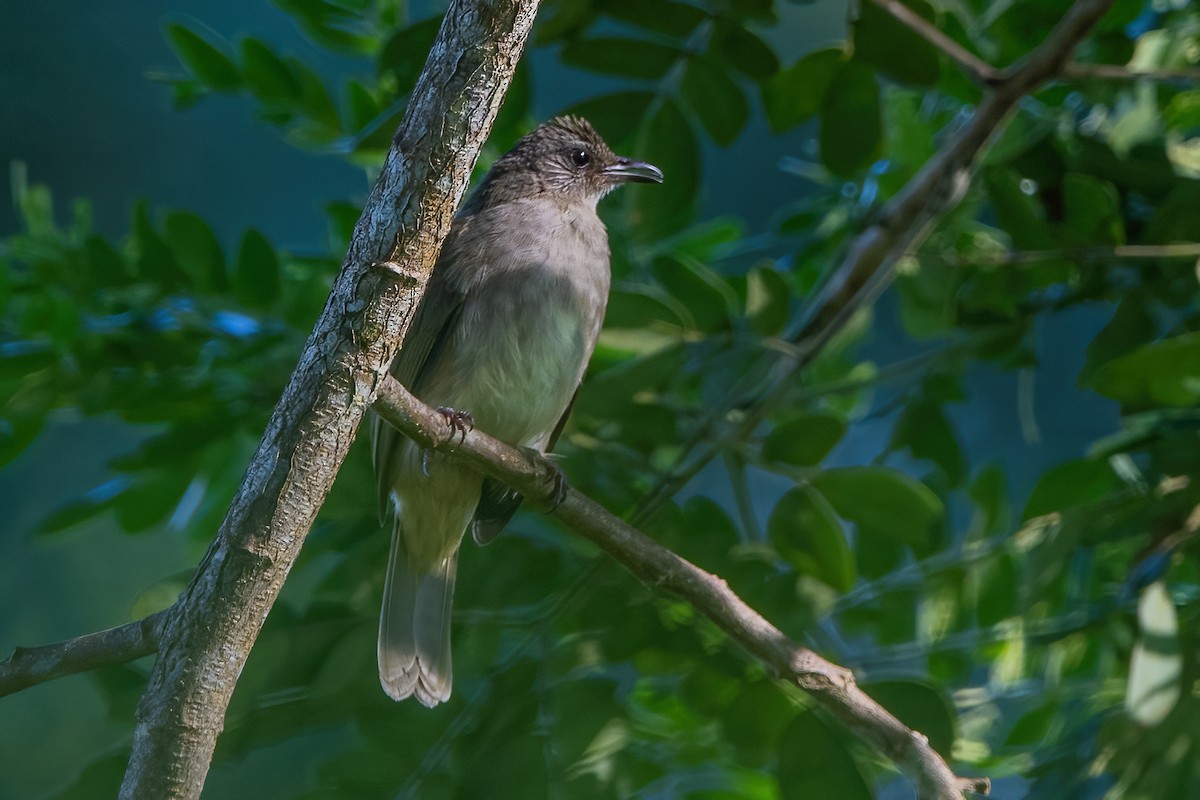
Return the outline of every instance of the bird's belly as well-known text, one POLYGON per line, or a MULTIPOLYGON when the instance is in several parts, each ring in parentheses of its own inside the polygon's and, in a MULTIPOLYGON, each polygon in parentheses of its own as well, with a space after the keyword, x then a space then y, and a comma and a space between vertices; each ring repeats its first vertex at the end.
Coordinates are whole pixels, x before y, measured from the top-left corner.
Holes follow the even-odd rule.
POLYGON ((572 298, 534 285, 497 293, 464 310, 463 334, 456 343, 451 375, 431 386, 426 402, 450 406, 471 413, 478 428, 509 443, 531 446, 542 446, 567 407, 581 377, 594 333, 572 298), (489 331, 485 336, 475 335, 472 331, 489 331))

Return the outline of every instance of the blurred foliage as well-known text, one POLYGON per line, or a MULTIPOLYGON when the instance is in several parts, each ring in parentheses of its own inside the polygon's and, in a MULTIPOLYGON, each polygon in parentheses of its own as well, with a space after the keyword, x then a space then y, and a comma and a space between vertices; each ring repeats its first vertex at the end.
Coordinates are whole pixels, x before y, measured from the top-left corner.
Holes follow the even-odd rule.
MULTIPOLYGON (((778 377, 811 290, 875 210, 913 175, 981 96, 950 62, 867 2, 843 46, 786 55, 767 42, 781 5, 773 0, 547 0, 531 45, 572 68, 604 77, 604 92, 562 110, 588 115, 616 149, 659 164, 669 178, 661 188, 625 190, 603 207, 612 235, 615 285, 602 341, 561 446, 566 471, 579 487, 728 583, 782 629, 868 676, 867 689, 965 771, 1025 778, 1030 797, 1145 798, 1200 796, 1195 627, 1200 598, 1193 511, 1200 501, 1200 325, 1195 257, 1130 258, 1117 248, 1200 241, 1200 91, 1170 82, 1082 82, 1049 86, 1023 104, 993 146, 968 197, 901 266, 892 297, 912 359, 877 365, 863 355, 878 323, 866 310, 800 376, 778 377), (1038 322, 1082 306, 1111 315, 1089 344, 1078 385, 1120 404, 1120 422, 1086 454, 1049 467, 1026 499, 1011 496, 1016 476, 965 446, 959 427, 978 407, 965 373, 971 363, 1039 373, 1038 322), (697 199, 707 186, 702 155, 763 127, 804 130, 817 147, 785 164, 815 187, 769 220, 699 219, 697 199), (838 450, 869 423, 875 438, 871 463, 846 464, 838 450)), ((456 695, 437 711, 388 701, 377 687, 373 641, 386 544, 376 517, 366 447, 353 451, 294 571, 312 594, 274 610, 239 685, 216 759, 236 760, 307 732, 348 731, 310 767, 311 798, 514 797, 865 798, 898 778, 891 765, 832 725, 803 693, 772 681, 687 605, 655 595, 538 515, 523 514, 494 546, 463 553, 455 625, 456 695)), ((340 262, 359 208, 344 197, 328 204, 329 250, 319 256, 286 254, 253 229, 228 251, 201 218, 185 210, 132 208, 128 237, 112 242, 93 232, 82 200, 62 222, 45 187, 29 185, 18 169, 13 186, 24 228, 0 249, 0 460, 13 460, 59 408, 117 416, 149 434, 111 464, 119 478, 46 515, 43 536, 110 512, 130 534, 212 536, 340 262)), ((339 84, 253 36, 229 43, 181 24, 166 30, 184 72, 169 83, 180 108, 214 93, 240 93, 293 144, 377 168, 440 22, 412 18, 396 0, 276 0, 316 44, 365 66, 339 84)), ((1193 66, 1200 14, 1188 4, 1119 1, 1078 55, 1085 60, 1147 68, 1193 66)), ((1041 42, 1068 3, 911 2, 912 8, 967 48, 1003 66, 1041 42)), ((482 160, 481 169, 529 129, 537 72, 523 64, 482 160)), ((114 718, 128 722, 144 676, 131 666, 96 673, 114 718)), ((62 798, 112 797, 124 760, 117 755, 86 767, 62 798)), ((171 576, 138 600, 141 612, 165 605, 188 576, 171 576)))

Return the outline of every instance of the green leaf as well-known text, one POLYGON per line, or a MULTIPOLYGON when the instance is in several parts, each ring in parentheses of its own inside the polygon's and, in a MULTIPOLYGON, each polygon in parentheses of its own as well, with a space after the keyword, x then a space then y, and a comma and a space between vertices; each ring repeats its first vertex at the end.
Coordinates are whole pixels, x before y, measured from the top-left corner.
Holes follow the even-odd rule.
POLYGON ((680 311, 670 297, 652 287, 631 286, 617 287, 611 291, 604 323, 606 329, 639 329, 647 327, 657 322, 682 327, 683 323, 680 311))
MULTIPOLYGON (((709 43, 709 53, 719 58, 728 66, 741 72, 754 80, 761 82, 775 75, 779 70, 780 65, 774 52, 769 45, 751 31, 731 20, 721 17, 714 21, 709 43)), ((638 4, 647 5, 640 0, 638 4)))
POLYGON ((406 94, 415 83, 434 43, 442 21, 441 15, 436 15, 401 29, 391 36, 380 51, 377 62, 377 70, 380 75, 389 74, 394 77, 401 92, 406 94))
POLYGON ((748 272, 746 291, 746 314, 754 331, 763 336, 774 336, 780 334, 790 317, 791 291, 784 278, 779 272, 770 267, 757 267, 748 272))
POLYGON ((181 269, 188 275, 193 286, 204 292, 223 292, 229 287, 223 251, 215 234, 204 220, 196 214, 185 211, 172 211, 167 215, 164 225, 164 237, 181 269))
POLYGON ((178 24, 170 24, 167 29, 167 37, 180 59, 195 77, 212 89, 227 91, 239 88, 242 84, 241 74, 236 64, 221 50, 185 26, 178 24))
POLYGON ((1021 716, 1013 726, 1004 742, 1005 746, 1027 750, 1042 745, 1046 743, 1059 717, 1059 704, 1055 702, 1048 702, 1021 716))
POLYGON ((798 126, 816 115, 824 106, 826 96, 833 81, 846 62, 846 53, 838 47, 813 52, 800 59, 796 64, 770 78, 763 88, 763 100, 770 126, 775 132, 782 132, 798 126))
POLYGON ((986 560, 977 571, 976 609, 979 626, 992 626, 1012 617, 1017 611, 1017 591, 1020 584, 1020 578, 1012 557, 1009 553, 1002 551, 986 560))
POLYGON ((299 102, 302 95, 301 87, 286 62, 281 58, 264 42, 251 36, 241 41, 242 72, 247 86, 254 95, 265 105, 291 105, 299 102))
POLYGON ((773 428, 764 443, 762 454, 765 460, 801 466, 812 466, 820 463, 845 434, 848 426, 843 415, 827 412, 814 412, 792 418, 773 428))
POLYGON ((796 715, 795 705, 773 682, 759 681, 748 685, 727 708, 721 720, 726 739, 736 748, 740 760, 751 766, 764 766, 773 758, 781 734, 796 715))
POLYGON ((798 487, 785 494, 777 503, 768 521, 768 535, 771 543, 783 558, 799 572, 813 576, 842 592, 846 592, 853 586, 856 576, 855 560, 833 509, 821 494, 810 487, 798 487))
POLYGON ((0 466, 5 466, 22 453, 36 439, 44 424, 46 418, 40 414, 17 415, 0 418, 0 466))
POLYGON ((682 53, 675 47, 639 40, 597 37, 589 39, 577 39, 568 43, 561 52, 560 59, 564 63, 597 73, 637 78, 660 79, 682 57, 682 53))
POLYGON ((822 492, 840 516, 855 523, 863 534, 883 537, 920 549, 927 548, 934 540, 936 525, 942 520, 943 508, 941 500, 924 484, 898 471, 880 467, 845 467, 822 472, 813 479, 814 486, 822 492))
POLYGON ((315 141, 329 141, 341 135, 340 115, 327 87, 321 77, 305 63, 295 58, 289 58, 287 62, 300 87, 302 108, 309 119, 308 134, 315 141))
POLYGON ((4 342, 0 347, 0 381, 18 380, 55 365, 58 359, 50 345, 45 342, 30 340, 4 342))
POLYGON ((1081 459, 1066 462, 1055 466, 1044 474, 1032 491, 1022 515, 1022 521, 1069 508, 1093 503, 1101 500, 1120 488, 1120 482, 1107 462, 1081 459))
POLYGON ((347 82, 345 91, 346 107, 346 128, 353 131, 365 129, 374 121, 381 111, 370 89, 358 81, 352 79, 347 82))
POLYGON ((645 152, 634 155, 659 167, 665 175, 664 184, 629 187, 621 190, 631 193, 634 218, 630 221, 637 237, 645 241, 656 241, 683 228, 691 218, 698 197, 702 167, 699 145, 692 127, 674 101, 664 100, 646 125, 641 139, 645 144, 645 152))
POLYGON ((169 290, 182 280, 183 275, 177 264, 170 248, 155 229, 150 217, 148 206, 145 201, 138 201, 133 208, 132 241, 136 274, 138 278, 156 284, 163 290, 169 290))
POLYGON ((813 800, 821 798, 836 798, 840 800, 871 800, 872 795, 857 764, 839 737, 822 722, 813 711, 805 711, 796 717, 781 738, 778 750, 777 771, 781 800, 813 800))
POLYGON ((1080 243, 1125 244, 1125 232, 1119 193, 1110 182, 1080 173, 1069 173, 1063 178, 1062 185, 1066 226, 1080 243))
POLYGON ((1127 354, 1114 359, 1097 368, 1088 383, 1093 390, 1128 407, 1142 408, 1158 406, 1191 407, 1200 402, 1200 332, 1193 332, 1143 346, 1127 354))
POLYGON ((1008 233, 1016 247, 1022 249, 1049 249, 1053 243, 1046 221, 1046 212, 1039 199, 1030 191, 1030 187, 1015 170, 999 167, 984 168, 982 183, 990 199, 1001 227, 1008 233))
POLYGON ((883 137, 882 115, 878 85, 873 70, 857 62, 851 61, 842 65, 829 83, 821 108, 819 140, 822 164, 837 176, 851 177, 878 158, 883 137))
POLYGON ((673 0, 656 0, 652 3, 648 3, 643 0, 607 0, 599 7, 605 14, 632 24, 683 39, 708 17, 701 9, 673 0))
MULTIPOLYGON (((873 1, 858 5, 859 15, 852 25, 852 37, 855 59, 869 65, 879 72, 901 83, 929 86, 935 84, 940 76, 939 56, 934 46, 873 1)), ((917 15, 929 22, 934 20, 935 12, 932 6, 924 0, 905 0, 905 5, 917 15)))
POLYGON ((980 469, 968 487, 968 495, 977 508, 977 519, 972 525, 972 533, 980 538, 984 538, 1008 532, 1011 513, 1008 489, 1004 473, 998 465, 992 463, 980 469))
POLYGON ((660 256, 653 261, 652 269, 659 284, 669 292, 683 307, 692 320, 694 328, 708 332, 727 328, 736 306, 737 299, 731 287, 720 276, 696 259, 679 256, 660 256))
POLYGON ((741 89, 722 67, 700 55, 689 59, 680 86, 681 95, 713 139, 719 144, 727 147, 735 141, 744 127, 749 115, 749 108, 741 89))
POLYGON ((955 738, 955 713, 946 696, 930 683, 913 680, 891 680, 863 684, 863 690, 907 726, 925 736, 932 747, 943 756, 951 757, 955 738))
POLYGON ((1169 129, 1179 129, 1186 133, 1194 135, 1196 131, 1200 129, 1200 90, 1192 90, 1178 93, 1170 102, 1163 113, 1163 119, 1169 129))
POLYGON ((1140 292, 1130 292, 1123 296, 1117 306, 1111 319, 1097 334, 1088 346, 1086 361, 1077 378, 1078 385, 1086 387, 1098 369, 1117 358, 1124 355, 1153 340, 1156 334, 1155 321, 1147 306, 1146 298, 1140 292))
POLYGON ((191 477, 177 472, 168 473, 164 471, 142 479, 132 485, 114 499, 113 503, 116 519, 126 533, 141 533, 161 522, 175 509, 191 477))
POLYGON ((953 485, 957 485, 965 470, 965 461, 957 436, 939 404, 923 400, 910 403, 906 406, 894 429, 890 447, 895 448, 908 448, 915 458, 928 459, 938 465, 953 485))
POLYGON ((251 308, 266 308, 273 304, 281 295, 281 282, 279 261, 269 241, 258 231, 251 229, 244 234, 239 252, 234 279, 234 290, 239 302, 251 308))

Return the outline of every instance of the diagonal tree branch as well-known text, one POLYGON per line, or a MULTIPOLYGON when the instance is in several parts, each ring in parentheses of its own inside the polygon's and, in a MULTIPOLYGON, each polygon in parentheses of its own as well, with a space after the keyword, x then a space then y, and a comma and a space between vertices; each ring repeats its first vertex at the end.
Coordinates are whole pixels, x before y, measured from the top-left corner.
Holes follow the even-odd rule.
POLYGON ((223 524, 192 582, 162 624, 158 659, 137 709, 132 754, 120 794, 126 800, 196 799, 200 795, 231 694, 261 626, 356 435, 360 423, 401 342, 521 54, 536 13, 538 0, 454 0, 449 7, 380 175, 361 215, 340 274, 254 455, 223 524))
POLYGON ((157 650, 160 629, 169 612, 161 611, 130 623, 52 644, 28 648, 16 648, 10 658, 0 663, 0 696, 11 694, 37 684, 68 675, 90 670, 107 664, 122 663, 153 654, 157 650))
POLYGON ((922 799, 958 800, 970 793, 986 794, 991 786, 987 778, 959 778, 922 735, 905 726, 858 687, 851 673, 794 642, 738 597, 720 577, 704 571, 606 510, 602 505, 566 485, 558 466, 533 451, 511 447, 476 430, 462 436, 446 425, 444 417, 425 406, 390 376, 380 386, 374 408, 384 419, 424 447, 448 452, 519 491, 531 502, 547 508, 571 530, 592 541, 655 591, 672 593, 686 600, 734 639, 778 677, 809 692, 850 731, 893 762, 917 785, 922 799))

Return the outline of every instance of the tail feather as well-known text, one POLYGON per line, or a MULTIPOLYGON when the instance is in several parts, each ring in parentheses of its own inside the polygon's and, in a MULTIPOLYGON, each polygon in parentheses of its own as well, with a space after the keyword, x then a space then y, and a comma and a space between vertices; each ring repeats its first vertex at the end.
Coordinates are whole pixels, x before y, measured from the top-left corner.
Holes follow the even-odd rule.
POLYGON ((430 571, 416 568, 409 561, 398 526, 393 534, 388 570, 385 583, 378 644, 378 663, 381 683, 386 693, 397 701, 414 695, 424 706, 432 707, 449 699, 452 684, 450 635, 452 602, 456 574, 457 550, 430 571))

